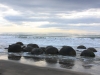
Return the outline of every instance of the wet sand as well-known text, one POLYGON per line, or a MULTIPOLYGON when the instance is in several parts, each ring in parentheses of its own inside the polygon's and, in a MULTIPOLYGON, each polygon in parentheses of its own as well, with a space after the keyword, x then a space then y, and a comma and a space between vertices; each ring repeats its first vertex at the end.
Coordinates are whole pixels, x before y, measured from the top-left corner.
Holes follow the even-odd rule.
POLYGON ((89 74, 77 72, 66 70, 57 69, 51 68, 40 67, 28 65, 20 63, 14 61, 0 60, 0 75, 92 75, 90 74, 89 74))

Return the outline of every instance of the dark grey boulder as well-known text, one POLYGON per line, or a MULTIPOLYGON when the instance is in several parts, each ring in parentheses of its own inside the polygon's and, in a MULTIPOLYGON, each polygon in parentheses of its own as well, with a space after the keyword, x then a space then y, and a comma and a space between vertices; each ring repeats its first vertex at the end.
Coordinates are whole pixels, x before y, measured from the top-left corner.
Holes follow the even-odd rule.
POLYGON ((84 50, 80 55, 81 56, 91 57, 95 57, 95 53, 94 55, 93 51, 88 50, 84 50))
POLYGON ((76 48, 78 49, 86 49, 86 47, 82 45, 81 45, 76 48))
POLYGON ((27 47, 30 46, 34 48, 38 48, 40 47, 36 44, 28 44, 27 47))
POLYGON ((22 46, 25 45, 21 42, 16 42, 16 44, 18 44, 22 46))
POLYGON ((50 47, 54 47, 51 45, 49 46, 47 46, 46 49, 50 47))
POLYGON ((11 44, 13 45, 9 45, 8 50, 8 52, 21 52, 22 50, 21 46, 18 44, 11 44))
POLYGON ((46 47, 45 54, 58 54, 58 49, 55 47, 48 47, 47 49, 46 47))
POLYGON ((45 47, 41 47, 39 48, 43 50, 43 52, 45 52, 46 48, 45 47))
POLYGON ((32 48, 31 54, 38 55, 43 54, 43 50, 39 48, 34 48, 33 50, 32 48))
POLYGON ((65 46, 61 48, 59 52, 60 55, 69 56, 76 56, 76 52, 72 47, 68 46, 65 46))
POLYGON ((91 47, 86 50, 90 50, 94 52, 96 52, 98 51, 94 48, 91 47))
POLYGON ((31 52, 33 48, 34 47, 28 46, 22 50, 24 51, 22 52, 31 52))

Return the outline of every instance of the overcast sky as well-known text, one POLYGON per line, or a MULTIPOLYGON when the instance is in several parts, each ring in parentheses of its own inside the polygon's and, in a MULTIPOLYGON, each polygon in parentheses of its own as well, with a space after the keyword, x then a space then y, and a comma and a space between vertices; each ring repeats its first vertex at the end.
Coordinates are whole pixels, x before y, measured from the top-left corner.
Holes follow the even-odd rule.
POLYGON ((0 32, 24 32, 41 33, 61 33, 84 34, 100 34, 100 0, 0 0, 0 32))

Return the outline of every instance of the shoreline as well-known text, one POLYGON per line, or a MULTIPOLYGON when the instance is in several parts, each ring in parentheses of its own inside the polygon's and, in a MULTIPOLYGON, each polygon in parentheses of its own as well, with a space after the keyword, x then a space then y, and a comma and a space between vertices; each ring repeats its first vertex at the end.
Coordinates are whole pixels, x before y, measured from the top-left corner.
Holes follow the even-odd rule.
POLYGON ((71 71, 67 70, 56 69, 54 68, 43 67, 33 66, 25 64, 19 63, 14 61, 4 60, 0 60, 0 75, 92 75, 90 74, 84 73, 71 71))

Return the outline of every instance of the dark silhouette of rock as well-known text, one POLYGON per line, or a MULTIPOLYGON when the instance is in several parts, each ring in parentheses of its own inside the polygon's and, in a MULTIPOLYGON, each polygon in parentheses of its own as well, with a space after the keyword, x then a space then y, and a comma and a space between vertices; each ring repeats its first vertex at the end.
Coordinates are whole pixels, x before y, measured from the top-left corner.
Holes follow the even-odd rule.
POLYGON ((16 44, 18 44, 22 46, 25 45, 21 42, 16 42, 16 44))
POLYGON ((34 48, 38 48, 40 47, 36 44, 29 44, 26 46, 30 46, 34 48))
POLYGON ((58 49, 55 47, 51 47, 53 46, 46 48, 45 53, 46 54, 58 54, 58 49))
POLYGON ((64 47, 68 47, 66 46, 61 46, 64 47))
POLYGON ((50 45, 51 46, 47 46, 46 49, 50 47, 54 47, 50 45))
POLYGON ((76 48, 78 49, 86 49, 86 47, 82 45, 81 45, 76 48))
POLYGON ((22 50, 24 51, 22 52, 31 52, 33 48, 34 47, 28 46, 22 50))
POLYGON ((43 52, 45 52, 46 48, 45 47, 41 47, 39 48, 43 50, 43 52))
POLYGON ((96 52, 98 51, 94 48, 91 47, 86 50, 90 50, 94 52, 96 52))
POLYGON ((84 50, 80 55, 81 56, 91 57, 95 57, 95 53, 94 55, 93 51, 88 50, 84 50))
POLYGON ((21 46, 18 44, 11 44, 13 45, 9 45, 8 50, 8 52, 21 52, 22 50, 21 46))
POLYGON ((38 55, 43 54, 43 50, 39 48, 34 48, 33 50, 32 48, 31 54, 38 55))
POLYGON ((59 52, 60 55, 69 56, 76 56, 76 52, 72 47, 68 46, 65 46, 61 48, 59 52))

